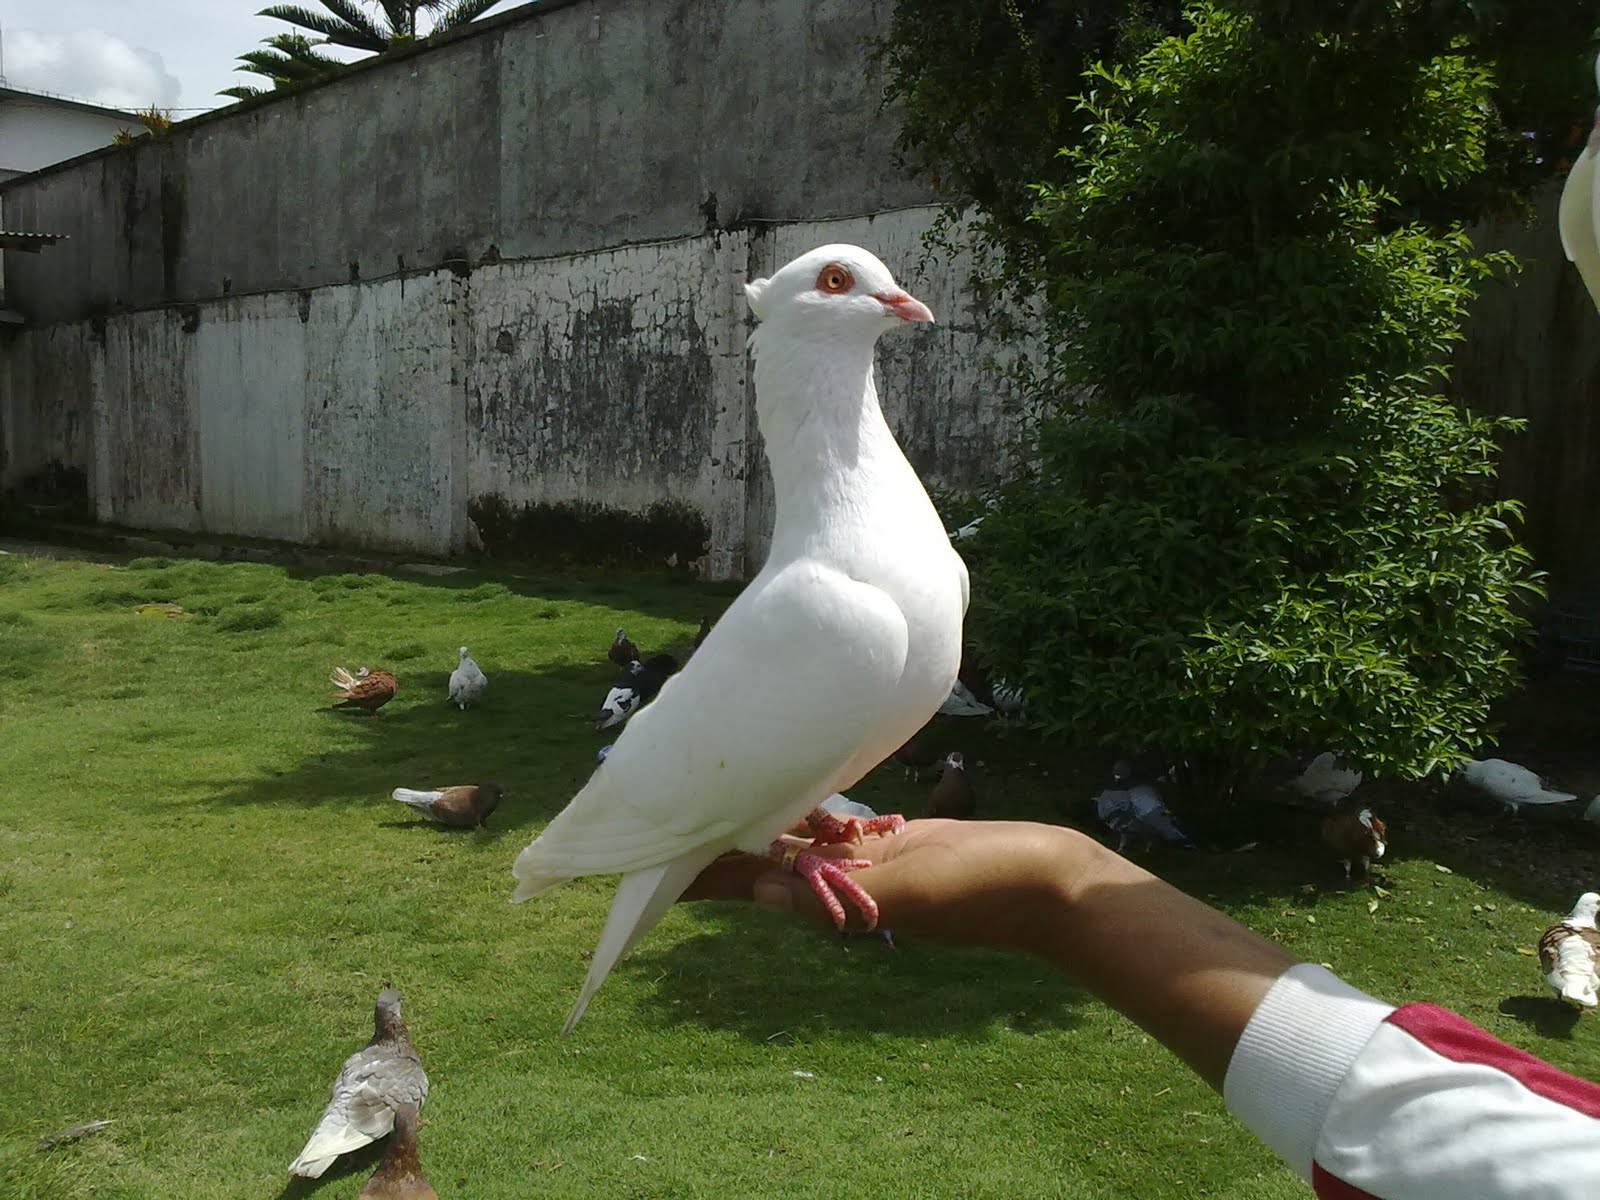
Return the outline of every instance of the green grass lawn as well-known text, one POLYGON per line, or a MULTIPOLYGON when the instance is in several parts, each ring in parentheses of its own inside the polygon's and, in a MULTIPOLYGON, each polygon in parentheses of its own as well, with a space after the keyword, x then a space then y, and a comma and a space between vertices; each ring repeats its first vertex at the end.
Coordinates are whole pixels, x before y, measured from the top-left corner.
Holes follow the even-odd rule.
MULTIPOLYGON (((719 613, 731 591, 659 580, 585 581, 555 577, 323 575, 266 565, 140 559, 124 565, 0 556, 0 1031, 0 1197, 355 1197, 377 1154, 355 1154, 319 1181, 291 1181, 284 1171, 315 1122, 338 1064, 369 1036, 371 1000, 386 980, 397 986, 432 1085, 421 1142, 424 1165, 442 1197, 1232 1197, 1261 1200, 1309 1194, 1155 1042, 1039 965, 1016 957, 828 937, 752 909, 681 905, 611 977, 572 1038, 556 1038, 609 904, 612 880, 583 880, 519 908, 508 907, 511 859, 586 779, 603 736, 585 724, 613 676, 603 654, 618 623, 647 651, 687 643, 702 612, 719 613), (488 778, 508 795, 486 830, 447 832, 416 820, 388 791, 488 778), (399 697, 374 719, 327 710, 334 664, 388 666, 400 679, 399 697), (485 703, 463 714, 444 702, 445 681, 464 642, 491 678, 485 703), (41 1152, 40 1136, 99 1117, 115 1122, 99 1135, 41 1152), (138 604, 175 601, 188 617, 141 616, 138 604)), ((1441 1000, 1511 1041, 1592 1078, 1600 1073, 1600 1023, 1571 1023, 1546 1000, 1526 948, 1572 889, 1511 872, 1502 880, 1414 839, 1400 817, 1387 898, 1344 889, 1309 850, 1155 855, 1152 867, 1379 995, 1441 1000)), ((998 730, 951 725, 945 738, 975 761, 984 815, 1062 819, 1100 786, 1083 757, 998 730)), ((880 768, 854 794, 881 809, 918 812, 929 788, 880 768)))

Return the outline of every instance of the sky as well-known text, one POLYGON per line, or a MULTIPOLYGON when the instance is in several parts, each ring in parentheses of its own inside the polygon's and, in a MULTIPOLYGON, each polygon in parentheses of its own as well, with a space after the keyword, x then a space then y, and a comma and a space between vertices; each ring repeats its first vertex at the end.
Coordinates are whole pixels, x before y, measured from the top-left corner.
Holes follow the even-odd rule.
MULTIPOLYGON (((152 105, 173 110, 177 119, 232 101, 214 94, 221 88, 240 83, 265 84, 261 78, 233 72, 237 54, 256 48, 262 39, 291 29, 284 23, 255 15, 272 0, 0 0, 0 32, 4 76, 9 85, 57 93, 120 110, 137 110, 152 105)), ((301 6, 318 10, 315 0, 300 0, 301 6)))

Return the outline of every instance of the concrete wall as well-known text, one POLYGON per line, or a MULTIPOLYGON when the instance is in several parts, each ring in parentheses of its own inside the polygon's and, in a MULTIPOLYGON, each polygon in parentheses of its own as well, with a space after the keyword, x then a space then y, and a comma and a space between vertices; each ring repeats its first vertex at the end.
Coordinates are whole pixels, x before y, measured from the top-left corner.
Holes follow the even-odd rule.
POLYGON ((28 431, 28 442, 2 447, 0 490, 48 460, 77 465, 87 473, 97 516, 118 524, 442 554, 462 548, 469 504, 493 496, 511 506, 581 500, 637 512, 666 499, 702 513, 710 530, 706 569, 714 577, 738 576, 763 559, 771 520, 771 490, 755 425, 745 350, 748 322, 741 284, 819 243, 852 240, 877 250, 941 319, 932 329, 898 331, 880 344, 879 383, 887 415, 931 486, 976 486, 993 474, 1010 432, 982 318, 963 297, 967 262, 949 259, 918 269, 919 241, 933 211, 912 208, 881 216, 695 236, 662 243, 289 293, 225 299, 54 325, 15 334, 1 356, 0 430, 28 431), (77 378, 55 378, 49 367, 59 361, 79 364, 77 378))
POLYGON ((886 339, 879 377, 886 407, 912 458, 938 486, 976 486, 992 475, 1008 433, 982 316, 970 310, 962 261, 915 269, 932 215, 922 183, 900 176, 891 163, 897 120, 885 111, 868 43, 885 29, 892 0, 544 0, 298 94, 240 106, 147 140, 0 185, 7 213, 22 225, 71 235, 43 260, 12 263, 8 297, 31 327, 0 338, 0 492, 51 462, 82 469, 99 517, 123 524, 440 553, 463 546, 470 503, 492 497, 512 507, 580 501, 634 511, 668 500, 700 513, 711 532, 706 569, 719 578, 751 569, 764 554, 772 501, 749 395, 742 282, 823 241, 854 240, 879 252, 942 319, 937 328, 886 339))
POLYGON ((8 216, 20 226, 71 234, 46 263, 15 262, 9 284, 32 318, 42 323, 220 296, 307 288, 488 259, 548 258, 765 221, 830 218, 920 203, 928 192, 891 165, 897 120, 881 110, 882 85, 868 43, 886 28, 893 0, 546 0, 475 23, 438 44, 389 56, 306 92, 238 106, 176 127, 169 135, 0 186, 8 216))

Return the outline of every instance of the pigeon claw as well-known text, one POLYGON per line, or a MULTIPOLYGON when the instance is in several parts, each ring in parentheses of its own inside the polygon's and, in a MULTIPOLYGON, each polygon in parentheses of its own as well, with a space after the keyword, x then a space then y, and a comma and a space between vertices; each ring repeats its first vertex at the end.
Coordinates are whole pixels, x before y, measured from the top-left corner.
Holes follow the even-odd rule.
POLYGON ((805 819, 815 845, 859 843, 865 836, 876 834, 891 834, 900 832, 906 824, 905 818, 897 813, 863 819, 858 817, 841 818, 820 808, 812 811, 805 819))
POLYGON ((869 860, 829 857, 812 853, 802 843, 780 838, 770 846, 769 855, 783 866, 804 878, 831 917, 837 929, 843 932, 847 918, 838 894, 845 896, 861 911, 867 930, 876 929, 879 918, 878 906, 869 893, 849 876, 848 871, 868 868, 873 865, 869 860))

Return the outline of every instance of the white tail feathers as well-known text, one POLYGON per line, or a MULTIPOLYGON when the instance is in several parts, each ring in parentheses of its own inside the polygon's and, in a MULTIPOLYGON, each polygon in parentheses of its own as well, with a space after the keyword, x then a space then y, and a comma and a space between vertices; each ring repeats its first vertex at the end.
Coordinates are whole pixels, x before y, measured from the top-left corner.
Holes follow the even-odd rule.
POLYGON ((1557 962, 1547 978, 1551 986, 1568 1002, 1584 1008, 1596 1008, 1600 1001, 1600 971, 1597 971, 1595 950, 1582 936, 1572 935, 1563 939, 1557 948, 1557 962))
POLYGON ((423 809, 441 799, 444 794, 440 791, 423 791, 404 788, 395 788, 390 795, 393 799, 414 808, 423 809))
MULTIPOLYGON (((563 1036, 569 1033, 582 1017, 588 1004, 618 960, 647 932, 653 927, 699 873, 717 854, 713 851, 697 850, 688 855, 663 865, 623 876, 580 993, 561 1030, 563 1036)), ((519 885, 518 894, 522 893, 525 883, 519 885)))

